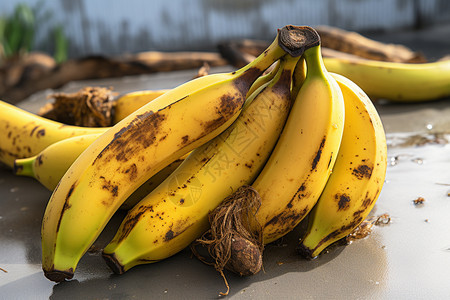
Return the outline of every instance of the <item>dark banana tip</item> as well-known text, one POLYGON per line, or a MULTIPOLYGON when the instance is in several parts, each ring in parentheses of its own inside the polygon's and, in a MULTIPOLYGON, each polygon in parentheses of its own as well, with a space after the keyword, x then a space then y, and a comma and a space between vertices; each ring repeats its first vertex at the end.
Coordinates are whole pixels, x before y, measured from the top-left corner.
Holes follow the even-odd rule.
POLYGON ((50 271, 44 271, 44 274, 46 278, 52 281, 57 282, 61 282, 63 281, 72 279, 74 274, 73 275, 73 271, 69 271, 52 270, 50 271))
POLYGON ((116 274, 121 274, 125 273, 125 271, 122 265, 119 263, 114 254, 115 253, 111 254, 102 253, 102 256, 109 268, 116 274))
POLYGON ((307 26, 303 26, 287 25, 279 30, 279 43, 280 47, 292 56, 295 57, 301 56, 307 49, 317 46, 321 44, 320 36, 314 28, 307 26))
POLYGON ((307 259, 313 259, 316 258, 312 256, 314 249, 311 249, 302 244, 300 244, 297 249, 297 252, 302 256, 307 259))
POLYGON ((12 171, 14 175, 16 175, 23 170, 23 165, 18 165, 15 160, 14 162, 12 171))

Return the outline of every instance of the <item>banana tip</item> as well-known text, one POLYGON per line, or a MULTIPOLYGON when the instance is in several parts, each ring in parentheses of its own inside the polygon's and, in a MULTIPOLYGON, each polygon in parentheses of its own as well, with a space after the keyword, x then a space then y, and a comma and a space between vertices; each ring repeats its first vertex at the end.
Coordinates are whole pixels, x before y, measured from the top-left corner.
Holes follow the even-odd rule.
POLYGON ((301 243, 297 249, 298 253, 302 256, 307 259, 313 259, 317 257, 315 256, 313 256, 314 250, 315 249, 311 249, 302 244, 301 243))
POLYGON ((57 282, 61 282, 63 281, 72 279, 74 274, 72 270, 66 271, 54 270, 50 270, 52 271, 44 271, 44 274, 46 278, 52 281, 57 282))
POLYGON ((116 274, 123 274, 125 271, 123 267, 118 261, 115 256, 113 252, 112 254, 103 253, 102 256, 109 268, 116 274))

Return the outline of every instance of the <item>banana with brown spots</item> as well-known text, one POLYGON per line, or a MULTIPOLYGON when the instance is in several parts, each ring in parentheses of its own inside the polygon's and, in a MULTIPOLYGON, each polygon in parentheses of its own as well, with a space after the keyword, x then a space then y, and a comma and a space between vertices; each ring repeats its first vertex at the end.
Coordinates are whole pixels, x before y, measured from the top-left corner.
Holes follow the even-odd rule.
POLYGON ((343 95, 338 85, 324 67, 319 44, 305 51, 303 56, 306 62, 306 77, 299 91, 280 138, 263 170, 251 186, 259 193, 261 200, 261 205, 256 214, 257 224, 253 225, 255 230, 261 226, 263 231, 263 242, 267 244, 278 239, 294 229, 313 207, 318 199, 330 175, 337 156, 342 137, 345 117, 343 95))
POLYGON ((327 246, 351 233, 367 216, 373 207, 381 191, 384 181, 387 165, 387 149, 384 129, 377 111, 364 91, 349 79, 337 74, 333 74, 343 92, 345 105, 345 118, 344 131, 341 146, 331 175, 316 205, 309 216, 307 234, 302 238, 299 249, 301 254, 309 258, 313 258, 319 255, 327 246))

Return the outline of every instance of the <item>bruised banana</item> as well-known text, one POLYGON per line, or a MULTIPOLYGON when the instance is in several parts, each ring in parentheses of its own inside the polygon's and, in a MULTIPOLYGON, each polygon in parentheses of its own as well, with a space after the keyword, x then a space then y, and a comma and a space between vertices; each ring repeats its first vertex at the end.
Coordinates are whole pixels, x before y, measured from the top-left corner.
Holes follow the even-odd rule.
POLYGON ((37 154, 48 146, 56 142, 70 137, 91 134, 100 134, 106 132, 107 128, 90 128, 67 125, 47 119, 26 111, 0 100, 0 162, 11 168, 13 167, 15 159, 20 158, 29 157, 37 154))
POLYGON ((279 71, 273 80, 260 91, 255 92, 249 99, 249 103, 232 126, 216 138, 195 150, 190 155, 166 180, 132 209, 128 213, 110 244, 105 247, 103 256, 113 272, 121 274, 136 265, 160 261, 180 251, 185 248, 208 229, 208 214, 229 194, 243 184, 250 184, 261 170, 277 140, 287 117, 291 104, 291 96, 290 92, 292 73, 298 58, 287 57, 281 60, 279 71))
POLYGON ((253 82, 271 65, 283 56, 290 55, 294 56, 302 41, 297 35, 302 33, 302 27, 287 26, 279 30, 273 43, 258 57, 248 65, 234 72, 204 76, 188 82, 164 94, 137 110, 104 133, 80 155, 65 174, 52 194, 44 214, 41 231, 42 241, 42 265, 45 276, 50 280, 57 282, 72 278, 78 262, 102 231, 114 213, 131 194, 148 179, 169 164, 183 155, 212 139, 231 125, 241 112, 248 91, 253 82))
MULTIPOLYGON (((48 189, 53 191, 62 177, 79 155, 91 144, 99 137, 99 133, 68 138, 50 145, 38 154, 32 157, 15 160, 13 171, 15 175, 33 177, 48 189)), ((170 174, 179 166, 186 156, 186 155, 171 163, 153 176, 143 184, 131 195, 127 199, 120 208, 127 210, 132 207, 143 198, 157 186, 170 174)))
POLYGON ((313 258, 319 255, 327 246, 351 233, 367 216, 373 207, 381 191, 386 173, 387 161, 386 141, 383 127, 377 111, 364 91, 351 81, 341 75, 333 74, 343 92, 345 105, 345 123, 342 141, 332 173, 316 205, 309 215, 306 234, 301 241, 299 249, 300 253, 308 258, 313 258))
POLYGON ((350 79, 355 83, 371 97, 386 99, 396 101, 423 101, 440 99, 450 96, 450 60, 418 64, 386 62, 361 59, 324 58, 324 62, 328 71, 342 75, 350 79))
POLYGON ((294 229, 313 207, 318 199, 331 173, 338 152, 342 137, 344 122, 344 105, 342 93, 338 85, 324 67, 320 49, 320 38, 318 45, 305 51, 304 56, 307 67, 305 80, 302 85, 295 100, 285 126, 270 158, 252 186, 260 195, 262 203, 256 214, 256 223, 252 226, 255 231, 260 225, 263 232, 263 242, 266 244, 276 240, 294 229))

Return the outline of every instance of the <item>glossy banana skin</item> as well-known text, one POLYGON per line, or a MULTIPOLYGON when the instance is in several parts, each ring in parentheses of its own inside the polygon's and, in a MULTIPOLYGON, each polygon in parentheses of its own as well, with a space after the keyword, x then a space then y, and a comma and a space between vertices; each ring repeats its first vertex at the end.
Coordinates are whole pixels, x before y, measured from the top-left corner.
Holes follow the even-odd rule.
POLYGON ((47 278, 54 281, 61 281, 72 277, 79 260, 98 236, 113 214, 132 193, 147 180, 166 166, 183 155, 213 138, 230 126, 240 113, 246 98, 246 94, 251 85, 261 73, 275 61, 287 53, 279 47, 277 38, 263 55, 247 66, 233 73, 204 76, 186 83, 166 93, 137 110, 104 133, 82 153, 65 174, 51 196, 44 215, 41 232, 42 236, 43 270, 47 278))
POLYGON ((206 144, 193 151, 187 159, 159 186, 128 213, 111 243, 105 247, 103 255, 107 263, 115 273, 123 273, 135 265, 154 262, 167 258, 185 248, 208 229, 208 214, 226 197, 242 185, 250 184, 261 170, 278 138, 287 117, 291 104, 291 96, 290 92, 292 72, 298 59, 289 58, 285 68, 283 61, 277 75, 271 83, 263 85, 262 89, 257 90, 236 122, 220 135, 206 144))
POLYGON ((354 83, 341 75, 333 74, 340 86, 344 96, 345 106, 345 122, 342 142, 334 168, 322 194, 308 219, 309 224, 306 235, 302 238, 299 249, 301 254, 308 258, 313 258, 319 255, 327 246, 351 233, 368 215, 374 206, 383 186, 387 167, 387 151, 385 135, 381 121, 375 108, 366 94, 354 83))
POLYGON ((257 221, 263 229, 263 237, 266 244, 276 240, 291 231, 309 212, 316 203, 333 167, 341 141, 344 123, 344 106, 342 94, 336 82, 326 71, 323 65, 319 46, 305 50, 304 57, 307 65, 306 78, 299 91, 278 142, 266 165, 252 185, 260 195, 262 203, 256 215, 257 221))
POLYGON ((37 154, 49 145, 66 138, 82 135, 100 133, 106 132, 107 128, 90 128, 67 125, 44 118, 31 113, 0 100, 0 162, 12 169, 15 159, 29 157, 37 154))
POLYGON ((361 59, 324 58, 324 62, 328 71, 342 75, 353 81, 355 83, 371 97, 403 102, 427 101, 450 97, 450 60, 419 64, 415 64, 399 63, 376 61, 361 59))

